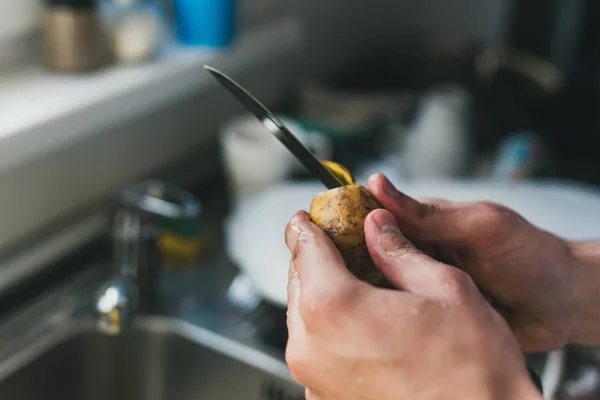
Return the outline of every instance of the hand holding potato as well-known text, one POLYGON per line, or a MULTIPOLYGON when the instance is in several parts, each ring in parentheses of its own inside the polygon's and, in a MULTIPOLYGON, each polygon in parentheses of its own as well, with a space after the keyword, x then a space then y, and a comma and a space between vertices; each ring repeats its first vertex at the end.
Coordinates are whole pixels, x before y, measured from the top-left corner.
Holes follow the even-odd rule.
POLYGON ((596 306, 600 300, 599 284, 600 280, 600 244, 569 242, 536 227, 511 210, 498 204, 487 202, 454 203, 444 200, 432 199, 419 202, 400 192, 381 174, 374 174, 368 181, 369 190, 385 208, 392 213, 404 234, 419 248, 438 260, 447 262, 460 268, 470 275, 477 285, 489 295, 494 306, 508 321, 523 349, 527 351, 546 351, 562 347, 568 343, 600 345, 600 312, 596 306))
POLYGON ((449 265, 435 261, 417 250, 400 232, 394 218, 385 209, 370 212, 364 223, 366 240, 372 260, 389 282, 403 291, 378 288, 358 279, 348 269, 341 254, 326 234, 310 221, 306 213, 301 212, 290 221, 286 230, 286 241, 292 255, 288 293, 288 321, 289 339, 285 358, 294 377, 307 388, 307 399, 335 400, 372 399, 376 400, 453 399, 470 400, 541 399, 527 373, 519 347, 505 322, 485 301, 469 277, 463 272, 449 265))

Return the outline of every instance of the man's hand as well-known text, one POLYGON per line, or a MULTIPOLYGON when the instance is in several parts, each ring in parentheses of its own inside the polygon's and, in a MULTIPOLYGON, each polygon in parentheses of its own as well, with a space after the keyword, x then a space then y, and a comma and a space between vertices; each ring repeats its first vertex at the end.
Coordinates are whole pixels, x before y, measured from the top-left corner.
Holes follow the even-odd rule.
POLYGON ((487 202, 453 203, 443 200, 417 201, 396 190, 382 174, 375 174, 368 180, 368 188, 384 207, 392 213, 404 234, 418 247, 435 258, 459 267, 469 274, 475 282, 490 298, 491 302, 509 322, 524 351, 545 351, 561 347, 569 342, 582 340, 577 333, 583 316, 580 307, 585 301, 584 290, 585 271, 576 260, 569 243, 530 224, 515 212, 497 204, 487 202))
POLYGON ((307 399, 334 400, 405 400, 452 399, 471 400, 541 399, 527 373, 521 351, 506 322, 484 299, 470 277, 461 270, 434 260, 419 251, 401 234, 394 218, 387 210, 375 210, 366 218, 365 229, 368 247, 374 261, 388 280, 401 290, 379 289, 359 280, 347 270, 340 254, 325 233, 309 221, 307 214, 302 211, 290 221, 286 230, 286 242, 292 255, 288 289, 288 321, 289 339, 285 358, 295 379, 307 388, 307 399))

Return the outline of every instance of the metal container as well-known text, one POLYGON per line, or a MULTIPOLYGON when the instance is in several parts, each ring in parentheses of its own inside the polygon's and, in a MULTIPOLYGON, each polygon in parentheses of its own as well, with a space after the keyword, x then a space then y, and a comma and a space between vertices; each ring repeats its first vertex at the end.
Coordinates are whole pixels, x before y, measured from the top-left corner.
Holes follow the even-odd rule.
POLYGON ((43 18, 43 30, 46 66, 50 69, 58 71, 75 72, 83 72, 96 69, 104 64, 107 59, 107 44, 100 17, 96 11, 95 2, 91 0, 47 0, 43 18))

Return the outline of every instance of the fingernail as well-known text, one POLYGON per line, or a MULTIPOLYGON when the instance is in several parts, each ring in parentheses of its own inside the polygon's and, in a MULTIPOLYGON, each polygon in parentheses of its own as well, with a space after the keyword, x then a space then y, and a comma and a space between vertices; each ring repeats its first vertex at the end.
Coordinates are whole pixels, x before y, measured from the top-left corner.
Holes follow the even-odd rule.
POLYGON ((390 182, 388 178, 383 175, 382 176, 383 184, 383 188, 385 192, 388 196, 395 197, 397 196, 398 192, 394 185, 390 182))
POLYGON ((290 221, 291 223, 291 227, 293 231, 299 234, 301 232, 300 225, 299 227, 301 219, 297 216, 296 216, 290 221))
POLYGON ((374 216, 374 221, 377 226, 380 230, 384 232, 388 232, 401 233, 401 232, 394 217, 390 213, 386 211, 377 211, 374 216))
POLYGON ((291 218, 285 230, 285 242, 289 250, 293 252, 301 235, 303 231, 302 226, 302 222, 306 219, 304 215, 300 212, 291 218), (291 233, 294 231, 295 235, 291 233))
POLYGON ((307 220, 307 216, 306 212, 302 211, 298 211, 290 221, 291 226, 293 230, 297 233, 301 233, 300 223, 307 220))
POLYGON ((410 243, 401 232, 394 217, 389 212, 380 210, 373 216, 375 224, 380 231, 378 250, 391 255, 397 255, 399 251, 404 251, 410 243))

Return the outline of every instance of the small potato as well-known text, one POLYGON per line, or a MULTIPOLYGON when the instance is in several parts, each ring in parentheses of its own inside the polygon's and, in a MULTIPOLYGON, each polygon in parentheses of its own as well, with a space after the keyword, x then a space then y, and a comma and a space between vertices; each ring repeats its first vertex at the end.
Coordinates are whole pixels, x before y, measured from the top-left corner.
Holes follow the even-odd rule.
POLYGON ((313 199, 309 213, 310 219, 328 235, 340 252, 349 270, 360 279, 377 286, 388 287, 390 286, 373 263, 367 248, 364 231, 364 222, 370 211, 382 207, 364 186, 356 184, 351 184, 336 188, 317 194, 313 199))

